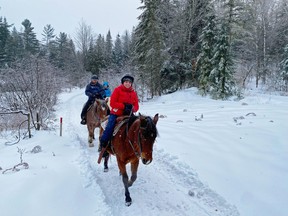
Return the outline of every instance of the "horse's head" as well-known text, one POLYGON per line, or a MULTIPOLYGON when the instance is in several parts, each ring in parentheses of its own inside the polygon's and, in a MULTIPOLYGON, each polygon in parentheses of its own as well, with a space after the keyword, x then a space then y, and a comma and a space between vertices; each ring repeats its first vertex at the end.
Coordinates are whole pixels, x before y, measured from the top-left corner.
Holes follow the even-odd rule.
POLYGON ((98 116, 100 120, 102 120, 107 116, 107 112, 109 108, 107 103, 106 100, 97 99, 95 100, 96 106, 96 113, 98 116))
POLYGON ((147 165, 151 163, 153 159, 153 154, 152 156, 153 150, 153 146, 155 141, 158 134, 158 132, 156 126, 156 125, 158 121, 158 114, 156 114, 152 120, 152 118, 148 116, 144 116, 140 115, 140 125, 139 136, 141 148, 141 157, 142 163, 147 165))

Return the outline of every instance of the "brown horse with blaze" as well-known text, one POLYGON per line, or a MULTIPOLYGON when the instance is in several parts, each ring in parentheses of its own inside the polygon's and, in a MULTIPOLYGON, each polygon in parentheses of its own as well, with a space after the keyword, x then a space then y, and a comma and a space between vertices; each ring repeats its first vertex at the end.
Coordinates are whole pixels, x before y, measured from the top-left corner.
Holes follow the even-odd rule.
POLYGON ((140 114, 139 116, 133 116, 129 117, 125 116, 119 117, 118 116, 117 121, 111 142, 106 149, 104 148, 101 152, 99 156, 98 162, 100 164, 103 153, 107 150, 111 154, 116 156, 117 162, 122 178, 125 190, 125 203, 128 207, 132 204, 132 200, 130 196, 129 187, 133 185, 137 177, 137 173, 139 164, 139 159, 141 159, 142 163, 146 165, 150 164, 153 159, 153 146, 157 136, 158 132, 156 126, 159 118, 157 113, 152 119, 150 116, 145 116, 140 114), (131 175, 130 180, 126 170, 126 166, 129 162, 131 166, 131 175))

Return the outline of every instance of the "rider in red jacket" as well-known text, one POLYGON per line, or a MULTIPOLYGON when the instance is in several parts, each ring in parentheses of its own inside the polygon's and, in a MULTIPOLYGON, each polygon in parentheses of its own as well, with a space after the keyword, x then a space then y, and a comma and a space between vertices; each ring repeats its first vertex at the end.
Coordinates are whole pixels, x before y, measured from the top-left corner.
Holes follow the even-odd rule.
MULTIPOLYGON (((132 113, 133 112, 137 112, 139 108, 138 99, 137 93, 135 91, 132 87, 132 82, 128 81, 124 81, 123 84, 115 88, 110 99, 111 113, 112 114, 119 116, 126 114, 124 115, 130 115, 130 113, 124 113, 125 107, 125 105, 130 104, 132 105, 132 113)), ((127 110, 130 111, 131 111, 131 110, 127 110)))
POLYGON ((127 115, 129 116, 134 113, 138 111, 139 107, 138 98, 136 91, 133 89, 132 85, 134 81, 134 78, 130 75, 125 75, 121 80, 121 85, 115 88, 111 96, 110 100, 110 104, 111 108, 109 117, 107 125, 101 137, 100 143, 100 147, 99 151, 101 151, 101 148, 106 147, 115 127, 117 117, 123 115, 127 115))

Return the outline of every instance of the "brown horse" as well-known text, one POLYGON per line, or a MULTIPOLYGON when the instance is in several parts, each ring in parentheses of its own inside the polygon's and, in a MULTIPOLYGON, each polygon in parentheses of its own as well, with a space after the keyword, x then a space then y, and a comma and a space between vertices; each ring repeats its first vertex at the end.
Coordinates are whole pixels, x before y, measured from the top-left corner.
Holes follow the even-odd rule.
MULTIPOLYGON (((117 162, 124 185, 125 191, 125 205, 130 206, 132 202, 128 188, 134 183, 137 177, 137 173, 140 157, 143 164, 147 165, 151 163, 153 158, 152 155, 153 149, 153 145, 158 134, 157 130, 156 125, 158 121, 158 114, 156 114, 153 119, 148 116, 138 115, 140 116, 122 117, 118 117, 111 143, 106 150, 111 154, 116 156, 117 162), (131 167, 131 177, 129 180, 126 170, 126 164, 130 163, 131 167)), ((100 163, 102 155, 106 149, 103 149, 99 156, 98 163, 100 163)))
POLYGON ((101 127, 101 123, 106 120, 107 112, 109 108, 107 104, 106 100, 96 99, 95 101, 88 110, 86 115, 88 134, 89 132, 88 139, 89 147, 94 147, 94 145, 93 141, 95 138, 94 134, 95 128, 99 127, 99 144, 100 142, 100 138, 103 132, 103 128, 101 127))
MULTIPOLYGON (((99 99, 96 99, 94 103, 89 108, 86 115, 88 134, 89 132, 88 139, 89 147, 94 147, 94 145, 93 141, 95 138, 94 134, 95 128, 99 127, 99 132, 98 143, 100 146, 100 139, 102 134, 104 130, 101 125, 101 123, 105 121, 108 117, 107 115, 109 108, 108 103, 107 105, 108 99, 103 100, 99 99)), ((108 166, 109 154, 106 150, 103 155, 104 161, 104 172, 108 172, 108 166)))

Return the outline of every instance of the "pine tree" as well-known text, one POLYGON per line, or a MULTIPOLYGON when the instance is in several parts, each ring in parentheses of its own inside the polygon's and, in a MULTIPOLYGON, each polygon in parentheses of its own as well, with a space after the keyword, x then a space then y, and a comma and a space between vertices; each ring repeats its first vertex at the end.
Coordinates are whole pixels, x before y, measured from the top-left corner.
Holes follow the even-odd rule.
POLYGON ((73 42, 72 40, 68 38, 67 34, 63 32, 60 32, 58 37, 57 35, 56 39, 54 44, 53 42, 53 48, 51 51, 50 56, 50 60, 59 68, 63 70, 67 70, 67 69, 71 70, 71 64, 76 69, 80 67, 75 67, 76 61, 75 47, 73 42))
POLYGON ((125 33, 122 37, 123 45, 123 64, 125 65, 130 58, 131 56, 131 41, 130 36, 128 32, 129 31, 125 31, 125 33))
POLYGON ((229 27, 227 27, 227 23, 221 23, 221 27, 220 31, 218 35, 216 47, 215 46, 216 51, 213 57, 213 63, 214 67, 210 74, 209 79, 211 82, 211 94, 213 98, 218 99, 226 99, 234 94, 234 89, 235 85, 233 75, 234 72, 232 59, 230 51, 229 36, 229 27))
POLYGON ((105 49, 105 40, 103 35, 99 34, 96 41, 95 54, 95 60, 94 58, 95 64, 94 68, 95 66, 96 71, 92 73, 99 74, 100 74, 100 70, 106 67, 105 49))
POLYGON ((113 53, 113 61, 115 65, 119 68, 121 68, 123 65, 123 51, 122 42, 119 34, 118 33, 114 44, 113 53))
POLYGON ((147 86, 149 90, 152 97, 155 95, 161 95, 162 93, 161 71, 164 63, 166 59, 164 38, 162 34, 161 27, 161 22, 158 15, 160 13, 159 6, 162 2, 159 0, 151 1, 147 0, 143 0, 144 6, 141 8, 144 10, 140 17, 140 21, 135 31, 135 55, 140 72, 139 76, 140 76, 142 87, 147 86))
POLYGON ((284 81, 285 85, 285 91, 288 91, 288 44, 287 44, 284 49, 283 59, 280 64, 280 68, 281 72, 280 73, 281 77, 284 81))
POLYGON ((188 54, 184 57, 188 58, 188 60, 192 58, 196 58, 200 51, 200 44, 198 43, 200 34, 201 34, 203 27, 204 29, 203 17, 207 16, 206 11, 207 13, 207 6, 210 4, 208 3, 212 0, 187 0, 185 7, 184 12, 187 24, 188 24, 186 33, 187 43, 187 48, 186 53, 188 54))
POLYGON ((12 30, 12 31, 9 38, 8 37, 7 46, 7 53, 8 57, 7 62, 9 64, 12 62, 16 61, 17 59, 21 59, 23 58, 25 54, 25 50, 23 38, 22 39, 21 33, 17 32, 16 28, 14 26, 12 30))
POLYGON ((199 87, 200 93, 205 95, 209 92, 211 83, 211 82, 210 78, 209 80, 210 74, 213 68, 213 64, 212 59, 214 55, 215 50, 214 47, 216 41, 215 40, 217 33, 215 21, 215 12, 211 6, 207 11, 207 16, 205 19, 205 26, 203 29, 202 35, 200 36, 201 48, 201 52, 198 57, 197 66, 197 71, 198 69, 200 75, 199 78, 199 87))
POLYGON ((111 66, 113 57, 113 43, 110 30, 109 30, 106 36, 105 43, 105 56, 106 66, 109 67, 111 66))
POLYGON ((9 28, 13 25, 9 25, 7 22, 6 18, 2 19, 4 18, 0 17, 0 68, 5 66, 5 63, 7 63, 9 57, 7 52, 8 50, 8 46, 7 48, 9 37, 10 37, 10 33, 9 28))
POLYGON ((22 24, 24 27, 24 31, 22 34, 24 45, 25 51, 32 54, 37 54, 35 53, 39 52, 39 42, 36 37, 36 33, 33 31, 34 27, 32 27, 32 23, 27 19, 25 19, 22 23, 22 24))
POLYGON ((44 42, 47 47, 51 41, 52 40, 54 39, 56 35, 54 33, 54 28, 49 24, 47 24, 44 28, 42 35, 43 37, 42 41, 44 42))
POLYGON ((269 34, 269 37, 272 42, 273 40, 273 46, 269 49, 270 53, 271 54, 277 58, 278 57, 285 52, 283 48, 284 47, 288 44, 288 36, 287 38, 288 32, 288 4, 287 0, 278 0, 277 3, 275 11, 275 20, 273 24, 271 27, 274 34, 269 34))
POLYGON ((172 92, 182 87, 183 81, 185 79, 183 75, 187 72, 191 74, 191 67, 187 66, 187 64, 182 61, 183 47, 184 42, 185 38, 183 35, 183 26, 185 26, 183 22, 182 15, 182 10, 178 0, 170 0, 168 1, 161 1, 161 4, 159 5, 158 16, 160 24, 160 29, 165 46, 165 52, 166 57, 161 70, 161 87, 163 92, 172 92))
POLYGON ((87 63, 86 70, 92 73, 93 74, 97 73, 96 72, 96 64, 95 60, 96 56, 94 55, 96 55, 95 46, 93 43, 93 41, 90 41, 90 42, 87 55, 87 63))
POLYGON ((49 57, 52 57, 51 52, 55 46, 55 39, 54 39, 56 35, 54 33, 54 28, 49 24, 44 27, 44 29, 42 35, 43 36, 42 41, 45 44, 42 44, 41 49, 41 55, 49 57))

